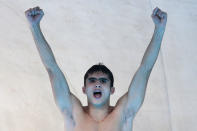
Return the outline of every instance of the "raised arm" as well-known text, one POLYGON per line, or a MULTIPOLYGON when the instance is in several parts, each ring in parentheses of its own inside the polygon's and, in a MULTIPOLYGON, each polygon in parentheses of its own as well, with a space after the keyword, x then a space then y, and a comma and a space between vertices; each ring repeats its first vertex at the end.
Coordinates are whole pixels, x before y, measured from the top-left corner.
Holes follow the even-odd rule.
POLYGON ((25 14, 29 22, 30 28, 33 35, 34 40, 43 64, 44 64, 45 67, 49 75, 52 87, 53 93, 55 100, 56 104, 62 112, 63 112, 71 116, 72 112, 73 102, 77 103, 76 102, 77 100, 70 91, 66 80, 63 73, 62 72, 58 66, 55 59, 51 49, 44 37, 41 31, 40 26, 40 21, 44 14, 44 12, 38 7, 34 7, 36 8, 31 8, 25 12, 25 14))
POLYGON ((122 103, 122 106, 124 106, 123 110, 125 115, 127 115, 127 117, 134 117, 140 108, 143 103, 145 95, 147 84, 150 74, 155 63, 157 59, 159 52, 162 40, 164 33, 167 20, 167 13, 166 13, 162 11, 158 8, 155 8, 152 15, 153 22, 154 20, 155 28, 154 33, 150 43, 147 48, 144 55, 141 63, 131 82, 128 92, 120 99, 118 103, 122 103))

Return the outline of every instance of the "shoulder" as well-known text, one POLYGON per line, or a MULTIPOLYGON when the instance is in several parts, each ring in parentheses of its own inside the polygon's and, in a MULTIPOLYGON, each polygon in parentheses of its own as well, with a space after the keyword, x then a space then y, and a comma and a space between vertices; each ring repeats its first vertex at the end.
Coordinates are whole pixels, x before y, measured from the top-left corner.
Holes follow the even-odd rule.
POLYGON ((115 112, 116 114, 120 114, 118 115, 122 116, 126 115, 125 111, 126 113, 126 105, 127 101, 128 93, 126 93, 122 96, 121 96, 114 107, 112 107, 114 113, 115 112))
POLYGON ((112 111, 114 111, 115 107, 116 106, 110 106, 109 109, 110 114, 112 111))
POLYGON ((84 113, 83 107, 81 102, 80 101, 75 95, 71 93, 71 98, 72 108, 72 112, 63 112, 64 117, 69 119, 72 118, 73 120, 77 120, 77 117, 80 117, 78 116, 82 117, 84 113))
POLYGON ((126 93, 118 99, 118 100, 114 108, 124 108, 128 99, 128 92, 126 93))
POLYGON ((83 106, 82 109, 83 107, 83 111, 87 113, 88 111, 88 106, 83 106))

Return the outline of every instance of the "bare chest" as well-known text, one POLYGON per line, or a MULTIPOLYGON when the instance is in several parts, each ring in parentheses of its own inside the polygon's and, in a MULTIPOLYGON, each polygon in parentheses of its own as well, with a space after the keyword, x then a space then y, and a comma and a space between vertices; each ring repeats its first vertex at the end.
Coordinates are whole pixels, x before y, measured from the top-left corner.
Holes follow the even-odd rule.
POLYGON ((132 131, 132 125, 133 119, 131 118, 125 118, 114 113, 115 114, 111 114, 104 119, 103 121, 99 122, 97 122, 90 118, 89 116, 85 115, 79 115, 76 119, 71 121, 65 120, 65 131, 132 131))

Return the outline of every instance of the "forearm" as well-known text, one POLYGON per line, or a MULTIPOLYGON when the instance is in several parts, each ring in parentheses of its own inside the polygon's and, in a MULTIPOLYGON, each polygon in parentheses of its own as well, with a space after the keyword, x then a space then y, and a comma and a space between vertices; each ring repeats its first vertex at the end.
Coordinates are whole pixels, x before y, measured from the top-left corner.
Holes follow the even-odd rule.
POLYGON ((52 51, 50 47, 44 37, 41 31, 40 26, 41 25, 37 24, 35 25, 31 25, 30 27, 34 40, 36 44, 36 46, 39 52, 39 54, 44 65, 46 69, 50 69, 54 66, 56 66, 56 62, 52 51))
POLYGON ((157 59, 161 45, 163 36, 164 35, 165 29, 161 28, 155 28, 154 31, 154 33, 150 43, 147 48, 144 55, 142 60, 141 65, 145 66, 147 69, 151 70, 153 67, 157 59))

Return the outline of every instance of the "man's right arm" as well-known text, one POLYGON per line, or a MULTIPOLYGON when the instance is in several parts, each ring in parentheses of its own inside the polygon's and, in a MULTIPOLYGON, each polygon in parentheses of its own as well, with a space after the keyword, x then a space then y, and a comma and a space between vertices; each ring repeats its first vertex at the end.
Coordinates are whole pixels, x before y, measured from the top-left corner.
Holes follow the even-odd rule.
POLYGON ((35 43, 42 61, 49 75, 52 87, 53 93, 55 100, 56 104, 59 108, 65 115, 65 112, 68 116, 72 117, 72 105, 78 101, 76 97, 73 97, 73 96, 70 91, 66 80, 63 73, 58 66, 55 59, 52 51, 50 47, 44 37, 41 31, 39 22, 33 22, 37 20, 33 19, 34 18, 37 16, 38 18, 44 16, 40 14, 43 14, 42 10, 41 10, 37 7, 38 8, 33 8, 33 10, 37 9, 38 11, 36 15, 36 12, 32 13, 31 14, 32 9, 27 10, 25 13, 30 23, 30 27, 35 43))

